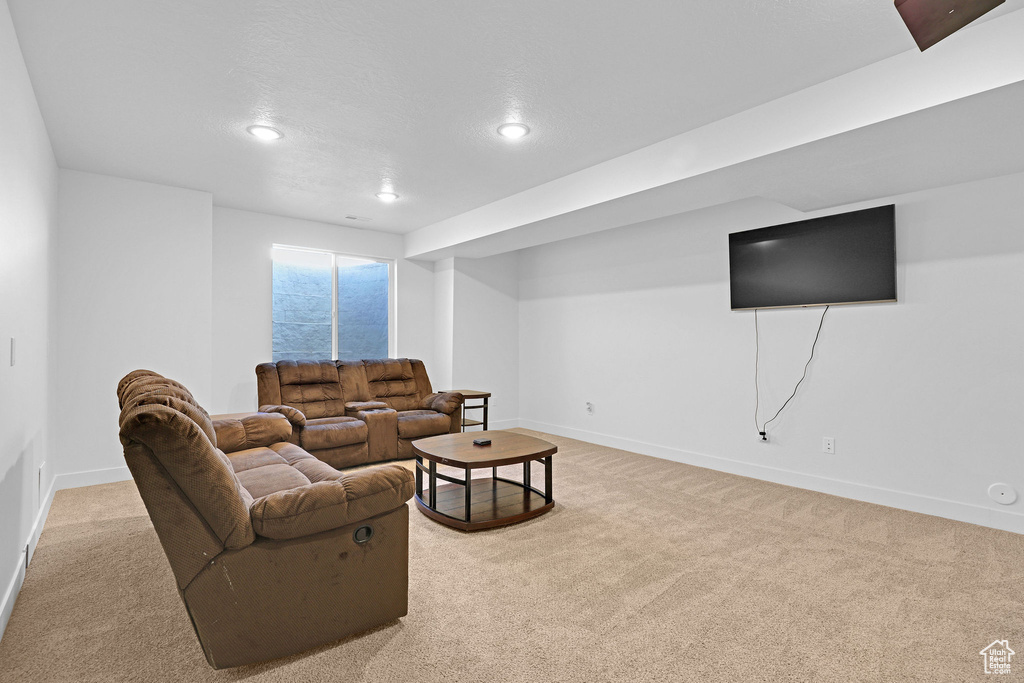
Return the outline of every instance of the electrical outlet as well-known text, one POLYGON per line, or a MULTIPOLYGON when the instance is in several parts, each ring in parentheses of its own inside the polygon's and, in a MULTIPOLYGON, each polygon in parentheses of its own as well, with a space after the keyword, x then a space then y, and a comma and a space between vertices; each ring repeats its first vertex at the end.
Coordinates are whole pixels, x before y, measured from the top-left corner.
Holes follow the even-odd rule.
POLYGON ((833 437, 824 437, 822 451, 826 454, 835 454, 835 441, 833 437))
POLYGON ((590 402, 586 402, 586 411, 589 416, 593 416, 595 411, 595 409, 594 404, 590 402))

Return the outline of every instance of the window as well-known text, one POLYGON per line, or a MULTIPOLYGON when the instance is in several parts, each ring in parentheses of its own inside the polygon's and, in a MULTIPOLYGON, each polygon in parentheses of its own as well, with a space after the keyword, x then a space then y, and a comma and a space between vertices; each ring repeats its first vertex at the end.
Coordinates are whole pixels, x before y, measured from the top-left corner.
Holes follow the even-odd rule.
POLYGON ((316 360, 329 359, 352 360, 389 357, 393 348, 393 262, 386 260, 365 258, 274 244, 272 251, 273 275, 273 360, 316 360))

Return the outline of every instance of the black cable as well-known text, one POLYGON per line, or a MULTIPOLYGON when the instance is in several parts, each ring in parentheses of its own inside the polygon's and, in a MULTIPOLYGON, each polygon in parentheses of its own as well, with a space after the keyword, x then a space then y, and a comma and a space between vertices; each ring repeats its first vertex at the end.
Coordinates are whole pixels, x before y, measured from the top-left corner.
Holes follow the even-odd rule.
POLYGON ((758 422, 759 402, 759 387, 758 383, 759 361, 759 340, 758 321, 757 317, 758 309, 754 308, 755 334, 755 411, 754 415, 755 421, 755 427, 759 432, 762 437, 766 436, 761 430, 758 422))
MULTIPOLYGON (((782 411, 795 396, 800 386, 804 380, 810 363, 813 358, 815 349, 826 314, 830 307, 826 305, 821 317, 811 349, 809 357, 803 369, 803 373, 800 379, 796 384, 793 391, 773 417, 760 426, 759 433, 762 437, 762 440, 767 440, 766 433, 767 425, 773 421, 780 415, 782 411)), ((755 392, 756 396, 755 409, 755 426, 757 426, 757 415, 759 403, 759 391, 757 383, 759 356, 759 338, 757 322, 757 309, 755 309, 755 392)))

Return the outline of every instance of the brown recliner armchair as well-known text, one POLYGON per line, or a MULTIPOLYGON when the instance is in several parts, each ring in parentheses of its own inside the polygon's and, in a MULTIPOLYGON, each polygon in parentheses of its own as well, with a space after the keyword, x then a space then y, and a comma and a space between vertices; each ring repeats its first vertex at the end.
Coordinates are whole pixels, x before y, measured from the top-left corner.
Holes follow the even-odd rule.
POLYGON ((182 384, 142 369, 125 376, 119 384, 120 434, 124 455, 172 569, 177 586, 207 660, 215 668, 233 667, 293 654, 399 618, 408 612, 408 500, 413 493, 413 474, 397 464, 342 474, 287 441, 292 425, 281 415, 254 414, 239 420, 212 420, 182 384))
POLYGON ((404 459, 413 458, 411 442, 417 439, 447 433, 461 432, 463 396, 457 393, 433 393, 430 381, 422 361, 413 359, 392 359, 362 360, 370 399, 382 402, 397 412, 397 457, 404 459))
POLYGON ((423 362, 404 358, 360 361, 280 361, 256 366, 259 405, 262 412, 278 412, 288 417, 293 427, 292 441, 332 466, 341 467, 412 457, 411 442, 416 439, 461 430, 462 395, 455 393, 432 393, 423 362), (366 449, 347 446, 340 442, 345 430, 355 430, 354 424, 365 425, 366 449))

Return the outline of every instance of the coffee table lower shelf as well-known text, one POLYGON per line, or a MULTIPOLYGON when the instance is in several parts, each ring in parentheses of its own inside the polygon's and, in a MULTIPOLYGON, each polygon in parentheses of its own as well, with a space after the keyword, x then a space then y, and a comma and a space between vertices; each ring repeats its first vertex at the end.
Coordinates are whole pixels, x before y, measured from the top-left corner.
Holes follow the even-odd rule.
POLYGON ((415 500, 418 507, 425 515, 443 524, 466 531, 514 524, 543 514, 554 507, 554 502, 534 489, 524 487, 521 483, 500 478, 472 478, 471 497, 471 515, 467 523, 465 512, 465 487, 461 484, 447 484, 436 487, 436 502, 434 507, 428 506, 416 492, 415 500))

